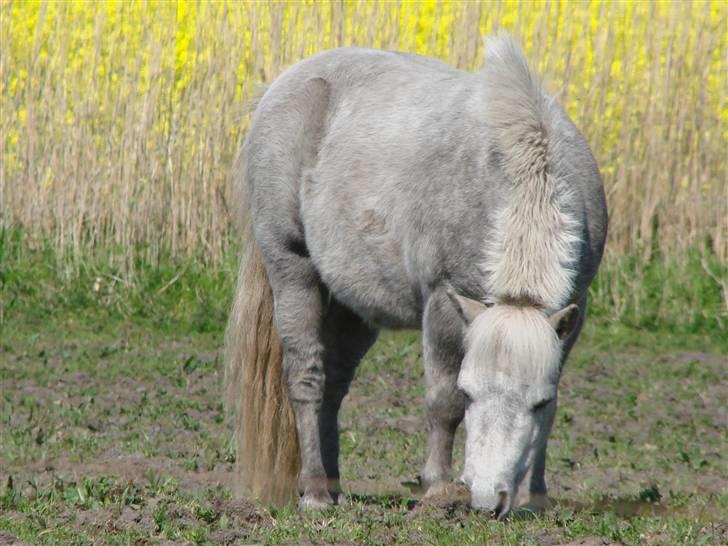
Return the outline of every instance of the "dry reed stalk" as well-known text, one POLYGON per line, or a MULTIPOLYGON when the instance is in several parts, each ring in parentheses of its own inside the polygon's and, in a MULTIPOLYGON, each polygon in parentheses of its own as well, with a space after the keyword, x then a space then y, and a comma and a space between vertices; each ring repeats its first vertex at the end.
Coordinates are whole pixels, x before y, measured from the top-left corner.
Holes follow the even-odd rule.
POLYGON ((112 246, 131 269, 133 255, 155 261, 161 254, 188 255, 219 263, 227 251, 230 238, 229 170, 246 128, 246 105, 255 83, 271 81, 289 64, 321 49, 349 45, 395 48, 434 54, 462 68, 474 69, 481 58, 481 35, 499 27, 517 30, 539 69, 550 77, 550 89, 557 94, 592 144, 603 171, 611 212, 609 255, 640 252, 646 262, 658 251, 664 258, 679 258, 694 248, 707 248, 725 263, 728 258, 728 188, 725 152, 728 147, 728 6, 723 2, 691 3, 459 3, 437 2, 433 4, 370 2, 303 4, 266 3, 192 4, 181 1, 177 4, 42 3, 38 6, 14 2, 0 3, 0 131, 0 228, 24 227, 28 242, 50 240, 65 254, 80 259, 91 247, 112 246))

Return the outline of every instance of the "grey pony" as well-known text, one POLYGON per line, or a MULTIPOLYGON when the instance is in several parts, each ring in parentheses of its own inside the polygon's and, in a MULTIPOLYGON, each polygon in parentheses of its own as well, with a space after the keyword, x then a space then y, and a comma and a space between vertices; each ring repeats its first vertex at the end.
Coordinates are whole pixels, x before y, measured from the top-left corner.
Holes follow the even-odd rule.
MULTIPOLYGON (((588 288, 602 259, 608 216, 600 174, 587 143, 554 99, 542 91, 510 37, 492 38, 481 72, 460 71, 433 58, 395 52, 350 48, 321 52, 291 67, 272 83, 257 104, 243 151, 239 193, 273 294, 275 324, 282 348, 283 372, 295 418, 300 449, 299 506, 316 508, 342 500, 339 483, 337 414, 358 363, 377 338, 379 328, 422 328, 427 396, 428 455, 421 477, 432 493, 452 480, 453 435, 467 411, 466 481, 473 493, 473 505, 505 516, 516 504, 542 503, 547 491, 544 476, 547 440, 556 408, 555 392, 537 399, 528 385, 556 386, 564 363, 579 334, 585 314, 588 288), (517 378, 521 392, 492 383, 475 393, 460 375, 469 351, 487 353, 470 333, 482 312, 494 308, 530 313, 551 324, 558 347, 558 368, 547 372, 548 380, 530 381, 528 365, 517 378), (528 401, 532 429, 501 468, 477 454, 487 443, 481 433, 509 444, 508 420, 519 419, 520 397, 528 401), (518 258, 520 244, 554 263, 558 295, 549 296, 549 280, 540 278, 539 261, 527 253, 518 258), (550 193, 517 192, 518 177, 532 171, 550 193), (500 436, 475 408, 488 406, 503 419, 505 434, 500 436), (545 201, 557 214, 553 229, 542 228, 538 215, 545 201), (508 289, 509 279, 496 279, 507 269, 523 273, 520 288, 508 289), (519 217, 518 199, 533 200, 528 217, 519 217), (524 231, 510 237, 502 232, 515 221, 524 231), (545 255, 550 248, 561 249, 562 256, 545 255), (537 237, 553 237, 554 244, 539 242, 537 237), (503 219, 509 209, 516 220, 503 219), (489 474, 482 465, 498 467, 489 474)), ((512 372, 486 362, 478 373, 484 377, 512 372)))

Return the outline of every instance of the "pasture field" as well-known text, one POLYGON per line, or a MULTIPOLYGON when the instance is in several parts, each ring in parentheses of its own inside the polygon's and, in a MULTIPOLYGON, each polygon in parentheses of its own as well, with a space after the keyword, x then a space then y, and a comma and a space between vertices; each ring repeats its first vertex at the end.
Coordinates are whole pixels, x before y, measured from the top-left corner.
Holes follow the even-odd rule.
MULTIPOLYGON (((342 411, 342 471, 351 504, 316 514, 302 514, 292 509, 273 510, 231 497, 233 451, 221 403, 222 337, 233 272, 218 273, 187 263, 147 271, 127 289, 99 267, 69 281, 47 265, 51 260, 16 250, 3 253, 1 297, 9 303, 0 327, 0 544, 20 542, 30 544, 488 544, 725 544, 728 539, 728 447, 726 427, 728 402, 728 345, 717 324, 692 330, 677 325, 626 326, 611 319, 594 290, 595 307, 565 372, 560 389, 560 406, 550 446, 547 477, 556 506, 543 518, 516 517, 504 524, 468 511, 462 494, 422 502, 415 478, 425 457, 424 398, 419 333, 411 332, 385 333, 364 361, 342 411)), ((462 462, 462 437, 455 458, 462 462)), ((719 292, 707 294, 720 304, 719 292)))
MULTIPOLYGON (((355 0, 319 2, 0 0, 0 544, 571 544, 728 544, 728 162, 728 5, 725 1, 481 2, 355 0), (482 35, 504 28, 520 37, 529 58, 591 144, 604 179, 610 211, 609 239, 603 265, 591 291, 590 319, 565 372, 546 474, 556 506, 543 517, 516 516, 504 525, 469 511, 462 492, 423 501, 415 479, 425 457, 422 369, 419 333, 385 333, 363 363, 342 413, 342 470, 351 503, 316 514, 270 509, 230 496, 234 452, 222 405, 221 348, 238 253, 230 193, 233 165, 249 122, 248 107, 258 85, 269 83, 291 64, 322 49, 353 45, 431 54, 463 69, 475 70, 482 59, 482 35)), ((462 437, 455 458, 462 463, 462 437)))

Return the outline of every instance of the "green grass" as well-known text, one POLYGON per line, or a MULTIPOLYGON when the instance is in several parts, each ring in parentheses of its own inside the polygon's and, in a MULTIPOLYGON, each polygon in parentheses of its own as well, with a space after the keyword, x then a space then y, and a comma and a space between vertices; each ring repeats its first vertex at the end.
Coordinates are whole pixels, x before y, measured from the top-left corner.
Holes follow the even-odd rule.
MULTIPOLYGON (((385 333, 363 363, 342 412, 342 475, 352 494, 350 505, 315 514, 266 509, 230 499, 228 487, 234 455, 220 397, 222 332, 232 290, 235 259, 215 268, 192 260, 170 260, 154 265, 138 263, 133 275, 121 271, 110 253, 67 265, 49 251, 25 249, 6 234, 0 249, 0 535, 11 534, 31 544, 235 543, 496 544, 557 544, 592 537, 628 544, 724 544, 728 536, 728 466, 724 408, 728 405, 728 346, 720 292, 712 279, 697 276, 704 269, 698 257, 680 268, 653 263, 640 270, 635 259, 620 269, 610 265, 595 286, 589 320, 561 381, 559 411, 550 444, 547 478, 557 505, 542 518, 515 518, 505 524, 489 520, 459 504, 423 504, 401 483, 415 478, 425 457, 421 348, 418 332, 385 333), (646 284, 636 288, 625 280, 639 274, 646 284)), ((462 462, 462 437, 456 449, 456 468, 462 462)))
POLYGON ((104 249, 95 254, 73 262, 65 260, 48 245, 40 248, 28 248, 23 245, 21 232, 0 232, 0 328, 14 314, 24 316, 25 320, 42 321, 59 311, 83 318, 88 323, 90 318, 98 319, 99 324, 109 320, 132 320, 138 323, 147 322, 157 328, 179 332, 207 332, 218 331, 224 327, 232 295, 237 259, 233 254, 224 264, 212 266, 191 258, 171 258, 152 264, 136 258, 130 270, 125 252, 114 249, 104 249))
MULTIPOLYGON (((208 264, 191 257, 170 257, 151 263, 139 258, 130 261, 129 256, 143 256, 144 250, 102 249, 81 259, 65 258, 49 245, 31 248, 26 247, 22 230, 0 231, 0 329, 11 313, 21 314, 29 320, 41 320, 58 311, 86 317, 95 316, 100 322, 119 319, 150 323, 159 328, 182 332, 214 332, 223 329, 232 295, 238 256, 231 252, 222 263, 208 264)), ((617 324, 635 331, 668 332, 673 334, 703 336, 709 345, 728 351, 728 310, 724 290, 728 289, 728 267, 705 249, 696 249, 678 261, 665 261, 657 254, 646 264, 635 256, 613 257, 605 261, 590 291, 589 320, 606 327, 617 324)))

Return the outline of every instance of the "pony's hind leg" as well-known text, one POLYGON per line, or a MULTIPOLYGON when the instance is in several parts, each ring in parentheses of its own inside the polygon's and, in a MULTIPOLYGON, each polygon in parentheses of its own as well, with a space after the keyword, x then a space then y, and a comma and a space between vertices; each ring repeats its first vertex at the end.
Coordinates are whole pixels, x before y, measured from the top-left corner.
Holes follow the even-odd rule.
POLYGON ((326 472, 322 461, 319 425, 325 385, 324 358, 324 348, 321 329, 324 309, 323 301, 324 291, 312 262, 304 252, 290 252, 279 247, 268 251, 268 270, 275 303, 275 320, 283 353, 283 370, 289 397, 295 416, 301 462, 299 478, 299 507, 304 508, 317 508, 332 504, 333 500, 328 492, 326 472))
POLYGON ((324 394, 325 380, 322 330, 324 290, 317 271, 308 253, 301 216, 300 191, 304 173, 315 165, 328 111, 329 84, 320 77, 307 78, 303 73, 293 71, 289 77, 282 77, 262 98, 246 140, 243 170, 253 224, 254 236, 262 254, 273 295, 275 324, 280 338, 283 357, 283 372, 288 388, 288 394, 295 417, 301 461, 299 488, 302 495, 298 504, 303 508, 327 506, 333 502, 327 490, 327 479, 321 455, 319 420, 324 394))
POLYGON ((452 480, 452 455, 454 436, 457 428, 464 416, 466 398, 457 386, 457 379, 463 355, 462 340, 462 322, 445 290, 439 289, 432 293, 426 305, 423 321, 423 343, 425 367, 426 395, 426 413, 428 425, 428 457, 421 476, 424 483, 428 489, 427 494, 435 494, 446 484, 452 480))
POLYGON ((344 498, 340 485, 339 463, 339 444, 338 413, 343 399, 348 391, 358 363, 375 341, 377 337, 377 331, 367 324, 356 314, 332 299, 324 320, 323 335, 325 350, 325 385, 323 402, 320 417, 321 444, 323 463, 327 476, 329 493, 337 503, 343 502, 344 498))

